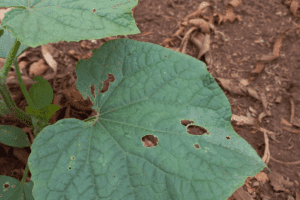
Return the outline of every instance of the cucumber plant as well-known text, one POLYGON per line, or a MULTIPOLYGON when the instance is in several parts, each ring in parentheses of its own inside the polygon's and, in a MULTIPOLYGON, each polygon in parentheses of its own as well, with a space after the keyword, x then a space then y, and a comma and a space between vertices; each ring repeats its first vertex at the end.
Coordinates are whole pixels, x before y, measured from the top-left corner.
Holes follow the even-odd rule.
MULTIPOLYGON (((2 99, 0 110, 4 113, 12 113, 23 122, 36 129, 34 143, 30 144, 25 133, 19 128, 6 125, 0 126, 0 141, 5 144, 21 148, 27 146, 32 147, 22 182, 7 176, 0 176, 0 182, 5 188, 0 194, 5 199, 41 199, 45 200, 70 199, 125 199, 130 200, 155 199, 159 200, 180 199, 198 200, 226 199, 237 189, 243 185, 246 178, 255 175, 266 166, 253 148, 235 132, 230 122, 232 114, 229 101, 206 68, 204 63, 190 56, 154 44, 126 39, 116 39, 105 43, 98 49, 93 50, 93 56, 87 60, 78 60, 76 67, 77 80, 76 87, 84 98, 90 97, 97 115, 90 119, 83 121, 76 119, 62 119, 52 125, 47 124, 49 119, 60 108, 52 104, 53 94, 52 88, 41 77, 35 78, 41 83, 28 92, 26 88, 22 91, 26 96, 26 101, 32 102, 24 112, 16 107, 6 87, 6 77, 12 63, 21 52, 28 47, 36 47, 43 44, 65 41, 74 41, 98 39, 111 36, 135 34, 140 33, 130 10, 138 4, 137 0, 63 0, 59 1, 47 0, 0 0, 0 7, 13 7, 6 13, 1 26, 7 37, 1 37, 0 43, 1 47, 0 56, 6 58, 5 65, 0 71, 0 92, 2 99), (114 75, 114 81, 109 83, 108 91, 92 95, 91 86, 95 86, 95 91, 100 91, 109 74, 114 75), (209 132, 202 135, 190 135, 187 130, 190 125, 201 127, 209 132), (152 136, 158 140, 156 146, 146 147, 141 139, 146 136, 152 136), (32 181, 25 182, 29 168, 32 174, 32 181), (187 126, 181 124, 182 119, 193 122, 187 126)), ((24 85, 18 72, 19 85, 24 85)))

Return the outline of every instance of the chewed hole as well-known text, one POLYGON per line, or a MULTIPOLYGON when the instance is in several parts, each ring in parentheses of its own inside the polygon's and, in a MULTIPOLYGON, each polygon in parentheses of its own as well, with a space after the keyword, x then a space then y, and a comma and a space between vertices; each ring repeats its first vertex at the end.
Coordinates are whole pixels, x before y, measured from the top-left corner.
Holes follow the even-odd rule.
POLYGON ((206 129, 200 126, 192 125, 191 125, 187 127, 187 131, 189 134, 196 135, 202 135, 206 133, 209 134, 206 129))
POLYGON ((185 120, 181 120, 181 124, 185 126, 187 126, 188 124, 195 123, 193 121, 185 120))
POLYGON ((158 140, 158 138, 153 136, 154 135, 146 135, 142 137, 142 141, 144 144, 144 146, 148 147, 152 147, 157 146, 158 140))
MULTIPOLYGON (((109 82, 114 82, 115 80, 115 79, 114 75, 110 74, 108 74, 108 78, 103 82, 103 86, 100 92, 103 93, 107 91, 108 91, 109 87, 109 82)), ((95 86, 93 85, 91 85, 91 92, 93 96, 94 98, 95 96, 95 86)), ((99 94, 99 91, 96 93, 99 94)))
POLYGON ((94 94, 95 89, 94 85, 91 85, 91 92, 93 96, 94 98, 95 96, 95 92, 94 94))
POLYGON ((206 133, 209 134, 209 132, 204 128, 200 126, 194 125, 190 125, 188 124, 193 124, 194 122, 195 121, 191 121, 186 119, 185 120, 181 120, 181 124, 185 126, 189 126, 187 127, 187 131, 189 134, 196 135, 202 135, 206 133))
POLYGON ((3 184, 3 188, 5 188, 5 189, 9 188, 10 184, 9 186, 9 182, 5 182, 7 183, 3 184))
POLYGON ((108 91, 109 87, 109 82, 114 82, 115 80, 115 79, 114 75, 110 74, 108 74, 108 78, 103 82, 103 87, 101 91, 99 92, 103 93, 107 91, 108 91))

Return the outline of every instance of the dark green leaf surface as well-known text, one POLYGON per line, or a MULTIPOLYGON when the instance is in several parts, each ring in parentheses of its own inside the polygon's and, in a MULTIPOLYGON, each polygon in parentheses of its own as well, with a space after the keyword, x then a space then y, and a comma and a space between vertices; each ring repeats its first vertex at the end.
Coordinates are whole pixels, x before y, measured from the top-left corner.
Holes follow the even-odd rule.
POLYGON ((0 142, 4 144, 9 146, 21 148, 25 147, 30 146, 30 142, 26 134, 21 128, 9 125, 0 125, 0 142))
POLYGON ((20 183, 20 181, 19 181, 14 178, 2 175, 0 175, 0 185, 2 186, 1 189, 0 193, 1 199, 6 200, 34 200, 34 198, 32 194, 32 189, 34 184, 32 181, 28 182, 25 182, 22 186, 20 183))
POLYGON ((53 100, 53 90, 49 82, 45 79, 39 76, 35 76, 32 80, 37 82, 32 85, 29 91, 30 94, 29 94, 32 100, 35 107, 31 109, 38 109, 43 108, 51 104, 53 100))

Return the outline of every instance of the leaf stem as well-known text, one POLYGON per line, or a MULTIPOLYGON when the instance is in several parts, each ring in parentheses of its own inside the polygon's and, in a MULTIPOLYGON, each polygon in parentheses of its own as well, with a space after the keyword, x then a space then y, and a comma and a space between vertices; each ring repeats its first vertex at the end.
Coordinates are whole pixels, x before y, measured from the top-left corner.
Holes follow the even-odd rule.
POLYGON ((0 94, 6 105, 9 109, 11 114, 15 116, 22 122, 32 127, 32 121, 30 116, 16 106, 15 102, 14 102, 8 89, 6 83, 6 79, 12 63, 16 55, 21 44, 16 38, 15 41, 5 61, 5 62, 4 66, 0 69, 0 94))
POLYGON ((27 163, 25 170, 21 181, 20 184, 21 185, 25 183, 29 169, 29 167, 27 163))
POLYGON ((31 98, 21 77, 21 74, 19 69, 18 64, 16 59, 13 60, 16 72, 18 82, 20 86, 20 88, 29 106, 30 107, 35 109, 35 106, 32 99, 31 98))
POLYGON ((86 122, 89 122, 97 118, 97 116, 93 116, 84 120, 82 121, 86 122))
MULTIPOLYGON (((6 78, 10 69, 11 63, 12 65, 13 60, 15 57, 21 44, 16 38, 15 41, 5 61, 5 63, 3 67, 3 68, 0 69, 0 75, 4 75, 6 80, 6 78)), ((0 79, 1 80, 2 80, 4 79, 0 79)))

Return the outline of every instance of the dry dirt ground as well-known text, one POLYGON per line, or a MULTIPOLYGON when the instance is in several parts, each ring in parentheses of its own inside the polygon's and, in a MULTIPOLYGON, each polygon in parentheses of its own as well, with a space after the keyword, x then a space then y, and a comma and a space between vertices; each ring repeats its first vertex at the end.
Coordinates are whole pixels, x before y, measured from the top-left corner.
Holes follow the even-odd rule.
MULTIPOLYGON (((266 168, 255 177, 249 177, 245 182, 244 186, 238 189, 229 199, 254 199, 259 200, 263 199, 284 200, 300 199, 300 191, 299 187, 300 179, 300 79, 300 24, 298 11, 299 1, 265 0, 266 1, 253 0, 244 1, 238 0, 214 0, 205 2, 201 0, 139 0, 138 4, 133 10, 135 21, 141 34, 125 36, 134 40, 153 43, 190 55, 203 61, 230 101, 233 115, 232 124, 236 132, 248 142, 265 162, 271 170, 271 175, 266 168)), ((92 50, 101 46, 104 42, 115 38, 110 37, 94 41, 64 42, 50 44, 28 49, 18 60, 28 90, 33 83, 31 79, 34 75, 42 76, 51 83, 55 95, 53 103, 60 105, 60 110, 49 120, 52 124, 63 118, 75 118, 83 120, 95 114, 92 110, 92 103, 88 100, 83 100, 80 94, 75 88, 77 77, 75 73, 76 62, 80 59, 88 59, 92 54, 92 50), (57 63, 57 74, 53 73, 51 58, 47 57, 48 51, 57 63)), ((20 180, 31 148, 17 149, 0 144, 0 174, 12 176, 20 180)), ((27 104, 16 82, 15 73, 12 68, 7 84, 18 107, 24 110, 27 104)), ((9 124, 22 128, 28 135, 32 135, 32 130, 12 117, 0 117, 0 124, 9 124)), ((30 180, 30 174, 26 180, 30 180)))

